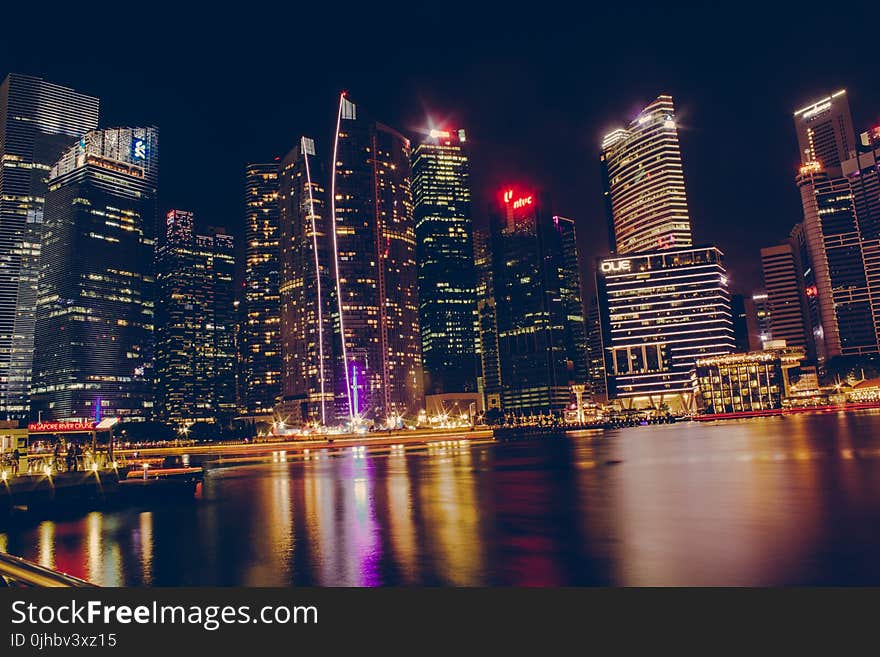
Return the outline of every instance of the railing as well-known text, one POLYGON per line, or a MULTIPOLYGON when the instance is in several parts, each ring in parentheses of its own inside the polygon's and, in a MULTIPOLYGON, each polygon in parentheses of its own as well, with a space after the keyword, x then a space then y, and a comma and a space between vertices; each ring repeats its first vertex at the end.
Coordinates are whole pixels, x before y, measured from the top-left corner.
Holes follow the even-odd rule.
POLYGON ((37 475, 42 476, 48 474, 54 475, 66 472, 88 472, 93 471, 103 472, 109 470, 125 469, 126 463, 125 456, 119 455, 111 461, 107 453, 100 453, 96 455, 88 454, 72 458, 68 461, 66 455, 55 457, 51 452, 45 453, 36 453, 29 455, 23 460, 26 465, 21 466, 21 461, 15 461, 7 454, 0 457, 0 479, 6 480, 11 479, 17 475, 37 475))
POLYGON ((58 572, 22 558, 0 552, 0 587, 74 587, 79 588, 96 586, 90 582, 62 573, 58 572))

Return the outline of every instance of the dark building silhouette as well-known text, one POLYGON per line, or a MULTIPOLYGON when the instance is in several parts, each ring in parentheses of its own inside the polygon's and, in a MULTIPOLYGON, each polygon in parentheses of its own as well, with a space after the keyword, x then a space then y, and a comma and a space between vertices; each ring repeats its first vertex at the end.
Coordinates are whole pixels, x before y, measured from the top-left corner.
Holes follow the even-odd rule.
POLYGON ((494 304, 494 326, 483 332, 483 344, 497 342, 500 377, 500 401, 503 412, 519 414, 562 413, 569 403, 571 384, 586 383, 586 348, 582 308, 577 315, 571 315, 573 290, 571 266, 571 251, 574 247, 569 226, 550 214, 543 199, 533 193, 507 188, 492 209, 490 221, 491 281, 494 304))

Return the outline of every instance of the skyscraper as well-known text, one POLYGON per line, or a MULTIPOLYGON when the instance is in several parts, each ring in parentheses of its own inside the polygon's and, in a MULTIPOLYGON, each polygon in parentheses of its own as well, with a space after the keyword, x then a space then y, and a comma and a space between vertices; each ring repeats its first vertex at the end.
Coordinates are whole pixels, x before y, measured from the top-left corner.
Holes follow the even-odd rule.
POLYGON ((426 394, 473 392, 476 388, 475 322, 476 312, 476 276, 474 267, 470 183, 465 131, 433 129, 412 152, 412 179, 418 272, 419 318, 426 394))
POLYGON ((880 342, 880 127, 875 127, 860 134, 857 148, 858 152, 841 164, 842 172, 849 182, 859 226, 867 284, 871 294, 871 305, 875 332, 880 342))
POLYGON ((728 280, 721 251, 712 245, 693 248, 682 163, 672 98, 663 94, 639 113, 626 129, 615 130, 603 139, 600 159, 603 167, 612 249, 618 256, 598 261, 597 281, 608 396, 628 407, 643 407, 658 410, 692 411, 697 403, 694 373, 696 358, 729 353, 735 346, 728 280))
POLYGON ((155 127, 91 130, 63 154, 50 173, 39 272, 32 405, 46 419, 66 420, 76 418, 94 419, 111 415, 127 418, 147 418, 153 416, 154 254, 158 160, 158 134, 155 127))
POLYGON ((313 422, 323 425, 333 424, 336 418, 335 395, 335 373, 339 346, 334 342, 333 311, 336 305, 330 213, 326 203, 323 167, 316 157, 314 140, 303 136, 296 147, 282 160, 279 171, 280 182, 281 256, 281 329, 283 364, 282 391, 282 420, 291 425, 313 422))
POLYGON ((744 306, 748 336, 748 345, 746 349, 741 349, 737 346, 738 351, 758 351, 764 348, 765 343, 772 339, 771 318, 767 293, 762 290, 754 292, 750 297, 744 299, 744 306))
POLYGON ((721 251, 712 246, 664 250, 647 253, 601 259, 598 265, 597 284, 609 398, 617 399, 627 408, 649 408, 679 412, 693 411, 697 402, 694 372, 696 359, 727 354, 735 350, 728 281, 721 251))
POLYGON ((489 232, 484 229, 474 229, 474 259, 477 278, 477 319, 476 326, 480 373, 478 381, 483 397, 483 408, 488 409, 501 409, 501 375, 499 358, 494 289, 492 278, 492 264, 489 232))
POLYGON ((600 159, 603 169, 612 253, 623 255, 667 248, 684 248, 692 245, 691 225, 688 210, 682 162, 672 96, 661 95, 642 110, 627 128, 616 129, 604 137, 600 159))
POLYGON ((815 290, 820 324, 816 332, 826 357, 878 352, 878 342, 873 299, 880 291, 874 288, 867 271, 866 246, 851 180, 842 171, 841 163, 855 156, 855 140, 845 91, 839 91, 796 112, 794 116, 802 158, 802 163, 796 181, 800 191, 804 215, 803 232, 815 281, 815 290))
POLYGON ((163 420, 183 425, 198 421, 226 421, 235 414, 234 311, 234 239, 219 228, 195 234, 192 212, 173 209, 167 213, 164 233, 156 251, 156 363, 158 414, 163 420))
POLYGON ((741 352, 746 352, 750 350, 748 318, 745 299, 743 295, 739 294, 731 294, 731 313, 733 324, 735 347, 736 351, 741 352))
POLYGON ((574 219, 554 215, 553 222, 559 241, 560 253, 558 274, 560 283, 560 294, 566 314, 566 331, 571 334, 565 338, 573 345, 572 355, 573 381, 580 383, 586 382, 588 378, 588 349, 584 308, 581 295, 581 279, 574 219))
POLYGON ((828 96, 796 111, 794 115, 798 143, 803 164, 817 162, 824 167, 836 167, 855 153, 855 136, 846 91, 840 90, 828 96))
POLYGON ((497 341, 500 369, 501 407, 504 412, 519 414, 562 413, 570 401, 570 386, 575 383, 586 383, 586 350, 582 309, 578 315, 573 314, 574 306, 570 251, 574 244, 569 233, 571 226, 548 213, 545 202, 536 194, 509 188, 503 192, 493 208, 491 219, 491 271, 494 296, 495 336, 486 338, 483 343, 497 341))
POLYGON ((805 292, 801 284, 802 275, 795 248, 787 242, 782 244, 761 249, 761 256, 764 282, 769 309, 772 340, 785 340, 788 346, 804 348, 809 353, 813 350, 807 348, 811 342, 805 292))
POLYGON ((591 395, 596 401, 607 402, 607 388, 605 370, 605 362, 600 312, 598 301, 595 297, 591 301, 587 315, 588 363, 588 375, 591 395))
MULTIPOLYGON (((788 241, 791 245, 796 255, 796 261, 799 267, 800 284, 806 300, 806 314, 807 330, 809 335, 808 348, 809 357, 816 359, 817 364, 822 364, 826 359, 825 343, 818 297, 818 288, 816 284, 816 272, 812 264, 812 259, 803 222, 798 222, 790 231, 788 241)), ((770 318, 769 304, 765 302, 764 307, 769 328, 770 318)), ((771 335, 768 327, 767 335, 771 335)))
POLYGON ((253 416, 271 416, 281 390, 280 277, 280 235, 278 197, 278 162, 246 165, 245 174, 245 289, 243 297, 243 324, 241 328, 240 343, 241 372, 239 410, 243 414, 253 416))
POLYGON ((383 422, 391 417, 415 416, 424 406, 421 352, 418 311, 415 224, 413 219, 410 180, 410 143, 400 133, 365 116, 363 112, 342 93, 338 110, 331 177, 331 212, 334 222, 333 241, 337 294, 336 324, 341 336, 342 370, 336 378, 345 417, 361 416, 383 422))
POLYGON ((99 102, 97 98, 31 76, 9 74, 0 87, 0 417, 22 419, 28 412, 33 352, 37 278, 45 200, 50 169, 66 149, 88 131, 98 126, 99 102))

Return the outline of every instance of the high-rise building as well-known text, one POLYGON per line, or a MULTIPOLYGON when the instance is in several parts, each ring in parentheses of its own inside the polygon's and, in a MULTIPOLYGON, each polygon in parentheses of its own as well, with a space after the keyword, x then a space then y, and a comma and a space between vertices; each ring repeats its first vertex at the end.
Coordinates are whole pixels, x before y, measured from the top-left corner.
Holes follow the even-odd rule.
POLYGON ((871 306, 875 332, 880 342, 880 127, 861 133, 857 147, 858 153, 841 164, 842 173, 849 181, 860 232, 867 284, 871 294, 871 306))
POLYGON ((569 404, 572 384, 586 384, 586 353, 582 310, 575 315, 570 252, 574 247, 568 223, 559 221, 548 212, 545 201, 534 193, 506 189, 492 209, 490 250, 495 323, 493 336, 484 337, 484 346, 497 340, 500 369, 501 407, 504 412, 517 414, 562 413, 569 404))
POLYGON ((728 353, 736 348, 728 282, 721 251, 713 246, 693 247, 680 149, 672 97, 663 94, 639 113, 626 129, 617 129, 603 138, 601 159, 604 175, 612 250, 618 257, 600 259, 596 275, 608 397, 628 406, 682 412, 696 408, 695 359, 728 353))
POLYGON ((432 130, 412 152, 412 185, 417 246, 419 313, 426 394, 433 395, 476 391, 477 366, 475 350, 476 280, 471 215, 471 195, 465 130, 432 130))
POLYGON ((762 349, 767 341, 772 340, 771 319, 767 293, 762 290, 754 292, 750 297, 744 299, 744 305, 748 338, 748 347, 744 349, 739 349, 739 341, 737 345, 737 351, 758 351, 762 349))
POLYGON ((731 313, 733 324, 735 347, 737 351, 745 352, 750 350, 749 341, 748 319, 745 300, 744 296, 740 294, 731 294, 731 313))
MULTIPOLYGON (((820 365, 824 363, 827 358, 818 297, 818 288, 816 284, 816 273, 812 263, 812 258, 807 240, 803 222, 799 222, 791 229, 788 240, 796 255, 796 261, 799 267, 800 283, 806 302, 806 319, 809 338, 808 345, 808 356, 820 365)), ((769 316, 769 305, 766 310, 769 316)))
POLYGON ((123 128, 90 131, 63 154, 50 172, 39 273, 32 396, 33 414, 41 413, 44 420, 96 419, 105 415, 126 418, 148 418, 154 415, 154 251, 157 213, 158 131, 154 128, 123 128))
POLYGON ((173 209, 167 212, 165 230, 156 252, 156 365, 158 414, 163 420, 185 426, 196 421, 225 422, 235 414, 234 287, 234 240, 221 229, 210 229, 204 234, 195 234, 192 212, 173 209))
POLYGON ((0 417, 22 420, 28 413, 33 353, 38 271, 45 198, 50 170, 65 150, 88 131, 98 126, 99 102, 95 97, 31 76, 10 73, 0 87, 0 417))
POLYGON ((340 346, 334 342, 333 315, 336 304, 330 215, 326 200, 323 167, 316 157, 314 140, 303 136, 296 147, 282 160, 279 171, 280 182, 281 256, 281 330, 283 365, 281 418, 285 423, 293 425, 311 422, 321 425, 333 424, 336 419, 335 386, 336 354, 340 346))
MULTIPOLYGON (((843 173, 842 163, 855 157, 855 140, 845 92, 839 91, 796 112, 794 117, 802 159, 797 181, 801 196, 804 215, 803 236, 809 256, 809 266, 816 285, 807 287, 808 293, 815 297, 819 323, 814 332, 820 358, 878 352, 878 336, 874 310, 875 298, 880 292, 873 284, 873 276, 868 276, 868 267, 873 259, 865 256, 870 247, 863 234, 852 181, 843 173)), ((870 235, 870 227, 866 221, 865 227, 870 235)))
POLYGON ((588 311, 587 318, 588 360, 588 375, 591 393, 595 401, 607 402, 607 388, 605 374, 605 362, 599 304, 595 296, 591 301, 588 311))
POLYGON ((682 412, 693 411, 696 406, 695 364, 697 359, 727 354, 735 350, 728 281, 721 250, 711 246, 676 249, 601 259, 598 264, 597 285, 609 398, 618 400, 627 408, 651 408, 662 411, 682 412))
POLYGON ((804 107, 794 113, 797 137, 803 164, 817 162, 823 167, 835 167, 854 155, 856 146, 852 121, 846 91, 841 89, 828 96, 804 107))
POLYGON ((671 96, 661 95, 646 107, 624 128, 616 129, 603 138, 601 156, 612 253, 622 255, 668 248, 681 248, 691 246, 692 236, 673 100, 671 96))
POLYGON ((336 376, 344 417, 352 419, 362 417, 382 422, 418 414, 424 407, 423 381, 418 310, 415 223, 413 218, 410 179, 410 143, 399 132, 368 118, 360 108, 341 94, 334 142, 330 200, 335 229, 332 234, 336 277, 337 309, 334 322, 341 335, 342 370, 336 376))
POLYGON ((565 340, 573 345, 572 355, 573 381, 580 383, 586 382, 588 378, 588 349, 584 308, 581 293, 581 280, 575 223, 573 219, 560 216, 553 216, 553 224, 558 236, 560 252, 558 271, 560 286, 559 290, 566 314, 566 331, 570 333, 565 340))
POLYGON ((770 332, 773 340, 785 340, 788 347, 801 347, 813 357, 806 296, 802 283, 801 268, 796 250, 791 243, 786 242, 778 245, 761 249, 761 255, 764 283, 770 315, 770 332))
POLYGON ((250 164, 245 168, 245 288, 243 298, 243 318, 240 337, 241 380, 240 385, 239 413, 250 416, 270 416, 281 393, 281 371, 282 367, 280 321, 280 234, 278 196, 278 162, 250 164))
POLYGON ((501 378, 495 308, 494 287, 492 283, 492 267, 489 232, 484 229, 474 229, 474 259, 476 272, 477 308, 476 332, 477 336, 477 350, 479 357, 479 372, 478 385, 483 396, 483 408, 488 409, 500 409, 501 401, 501 378))

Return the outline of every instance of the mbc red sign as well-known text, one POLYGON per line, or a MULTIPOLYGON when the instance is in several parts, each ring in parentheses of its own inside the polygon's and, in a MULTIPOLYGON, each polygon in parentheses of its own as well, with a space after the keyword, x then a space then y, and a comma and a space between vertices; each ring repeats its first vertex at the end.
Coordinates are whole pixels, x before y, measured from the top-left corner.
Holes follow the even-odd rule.
POLYGON ((93 431, 97 424, 93 422, 37 422, 28 424, 28 431, 32 433, 52 433, 75 432, 84 432, 93 431))

